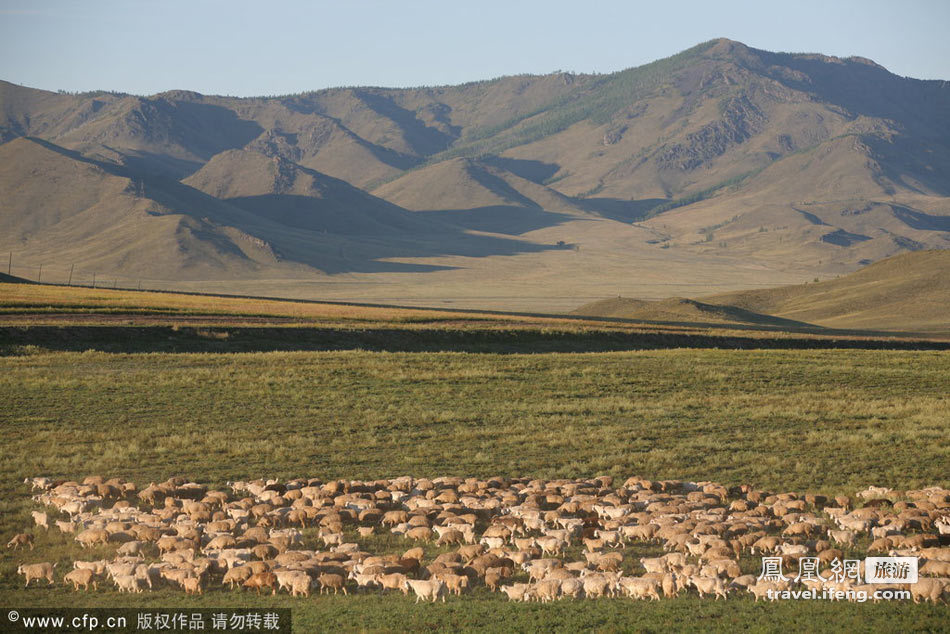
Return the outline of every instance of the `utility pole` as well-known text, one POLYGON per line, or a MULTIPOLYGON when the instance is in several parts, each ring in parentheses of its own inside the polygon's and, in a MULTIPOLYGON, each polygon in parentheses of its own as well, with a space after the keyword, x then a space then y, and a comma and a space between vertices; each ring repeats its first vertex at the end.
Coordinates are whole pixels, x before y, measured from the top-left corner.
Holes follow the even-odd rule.
POLYGON ((95 288, 96 288, 96 274, 94 271, 92 279, 92 287, 95 288))
POLYGON ((37 283, 41 283, 42 273, 42 269, 43 265, 41 264, 40 263, 39 267, 37 283))
POLYGON ((71 286, 71 280, 73 275, 74 265, 72 263, 69 273, 68 279, 67 286, 71 286))
POLYGON ((12 250, 9 255, 8 266, 8 275, 12 275, 12 250))

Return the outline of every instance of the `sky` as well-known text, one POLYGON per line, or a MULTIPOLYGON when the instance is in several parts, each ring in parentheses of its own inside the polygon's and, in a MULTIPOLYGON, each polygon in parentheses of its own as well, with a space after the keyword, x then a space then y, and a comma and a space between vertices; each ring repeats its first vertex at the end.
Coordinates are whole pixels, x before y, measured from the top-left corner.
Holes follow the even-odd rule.
POLYGON ((617 0, 483 0, 464 2, 449 0, 257 0, 0 0, 0 79, 41 89, 74 91, 109 90, 144 95, 175 89, 234 96, 283 95, 337 86, 414 86, 455 84, 515 74, 545 74, 556 70, 607 73, 647 63, 717 37, 726 37, 765 50, 868 57, 899 75, 925 79, 950 79, 950 0, 801 0, 780 2, 732 0, 625 1, 617 0))

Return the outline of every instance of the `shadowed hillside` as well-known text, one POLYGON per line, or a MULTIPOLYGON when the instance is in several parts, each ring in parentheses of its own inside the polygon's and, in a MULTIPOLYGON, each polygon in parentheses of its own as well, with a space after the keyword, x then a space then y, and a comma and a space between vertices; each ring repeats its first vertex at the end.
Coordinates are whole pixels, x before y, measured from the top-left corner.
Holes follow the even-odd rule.
MULTIPOLYGON (((77 262, 100 271, 123 271, 123 275, 150 277, 156 270, 177 279, 236 278, 301 275, 307 272, 384 271, 424 272, 438 267, 385 262, 390 257, 455 255, 477 257, 541 251, 558 247, 487 236, 467 235, 462 229, 413 214, 337 180, 303 168, 292 171, 298 186, 313 193, 334 193, 324 205, 316 195, 279 194, 220 199, 178 181, 89 158, 39 139, 19 138, 0 146, 0 198, 4 205, 0 220, 0 234, 10 243, 48 262, 77 262), (43 187, 23 187, 30 179, 44 183, 43 187), (31 214, 8 213, 15 208, 31 209, 31 214)), ((264 172, 273 160, 244 153, 238 156, 248 174, 264 172)), ((194 176, 196 183, 222 194, 213 184, 216 165, 194 176)), ((252 191, 257 184, 251 179, 233 184, 236 193, 252 191)), ((231 174, 225 167, 218 175, 231 174)))

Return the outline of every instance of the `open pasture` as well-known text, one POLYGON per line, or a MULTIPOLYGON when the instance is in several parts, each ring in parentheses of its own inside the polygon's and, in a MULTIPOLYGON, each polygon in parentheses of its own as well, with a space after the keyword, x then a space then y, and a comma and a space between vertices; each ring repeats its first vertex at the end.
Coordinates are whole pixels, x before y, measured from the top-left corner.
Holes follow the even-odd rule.
MULTIPOLYGON (((715 480, 730 488, 744 484, 774 492, 793 491, 846 496, 872 483, 902 489, 948 485, 945 466, 950 460, 946 431, 950 358, 937 351, 818 350, 653 350, 586 354, 534 354, 399 353, 358 351, 233 354, 165 354, 39 353, 0 358, 0 397, 3 401, 0 522, 6 540, 30 525, 33 509, 22 479, 39 474, 74 479, 94 472, 146 484, 179 474, 213 488, 237 479, 318 477, 374 480, 398 475, 557 478, 642 475, 655 479, 715 480)), ((312 596, 308 599, 211 589, 197 598, 172 589, 118 596, 110 587, 76 595, 59 584, 52 589, 24 588, 15 570, 21 557, 6 550, 0 564, 0 593, 8 604, 39 605, 283 605, 294 608, 295 622, 309 629, 500 628, 516 630, 655 627, 730 629, 742 624, 765 629, 777 622, 813 628, 816 623, 845 626, 857 617, 870 624, 933 628, 946 619, 946 605, 775 602, 767 606, 744 595, 717 602, 689 595, 652 603, 613 598, 540 604, 508 603, 502 596, 475 587, 469 595, 425 606, 401 595, 312 596)), ((84 554, 70 538, 35 530, 37 548, 65 564, 84 554)), ((383 552, 402 552, 413 545, 398 536, 376 535, 366 543, 383 552)), ((648 548, 634 551, 638 557, 663 554, 648 548)))

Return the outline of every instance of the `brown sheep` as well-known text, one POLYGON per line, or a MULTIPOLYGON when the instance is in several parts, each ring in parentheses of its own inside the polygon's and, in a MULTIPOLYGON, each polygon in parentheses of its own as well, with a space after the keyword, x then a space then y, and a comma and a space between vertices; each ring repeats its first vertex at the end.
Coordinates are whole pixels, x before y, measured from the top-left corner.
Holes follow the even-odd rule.
POLYGON ((275 575, 270 572, 260 572, 254 574, 245 581, 242 585, 247 588, 256 588, 259 595, 262 588, 270 588, 272 591, 272 595, 275 595, 277 591, 277 580, 275 575))
POLYGON ((95 573, 89 569, 74 569, 65 575, 63 581, 66 583, 73 583, 75 591, 78 591, 79 587, 83 585, 83 589, 88 591, 88 588, 91 582, 94 589, 97 589, 97 583, 95 573))
POLYGON ((7 548, 11 548, 15 550, 23 546, 29 545, 31 551, 34 549, 33 535, 26 533, 20 533, 15 535, 7 544, 7 548))
POLYGON ((395 511, 389 511, 384 514, 381 521, 382 524, 390 526, 394 526, 398 524, 408 522, 408 512, 401 510, 397 510, 395 511))
POLYGON ((460 544, 464 543, 464 537, 461 531, 455 530, 448 530, 443 532, 436 542, 437 545, 460 544))
POLYGON ((497 568, 487 570, 484 578, 484 582, 487 588, 492 591, 496 590, 503 576, 502 577, 501 569, 497 568))
POLYGON ((405 534, 407 538, 427 542, 431 541, 433 534, 432 529, 426 526, 420 526, 409 529, 405 534))

